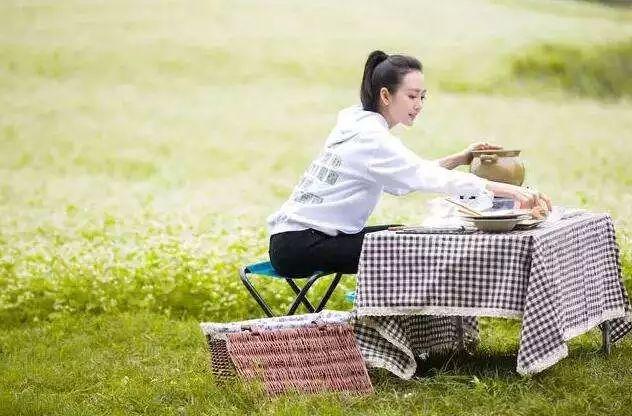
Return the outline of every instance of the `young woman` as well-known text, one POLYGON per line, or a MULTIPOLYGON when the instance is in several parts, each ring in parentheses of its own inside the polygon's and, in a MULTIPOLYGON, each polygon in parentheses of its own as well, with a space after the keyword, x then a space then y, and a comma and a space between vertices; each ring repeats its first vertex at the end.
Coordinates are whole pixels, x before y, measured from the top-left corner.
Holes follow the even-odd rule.
POLYGON ((550 210, 550 200, 545 196, 525 188, 486 180, 471 174, 450 169, 472 162, 472 150, 496 148, 485 143, 476 143, 459 153, 434 161, 422 160, 388 131, 399 123, 410 126, 423 108, 426 92, 421 63, 413 57, 402 55, 388 55, 381 51, 374 51, 369 56, 365 65, 360 94, 362 104, 342 110, 335 126, 327 139, 323 150, 306 171, 290 197, 277 212, 268 217, 268 227, 271 235, 269 253, 272 266, 283 275, 295 277, 304 276, 318 270, 356 274, 364 236, 368 232, 386 229, 389 225, 366 227, 366 221, 384 192, 395 195, 402 195, 415 191, 455 194, 476 194, 490 191, 495 195, 514 198, 523 209, 541 205, 550 210))

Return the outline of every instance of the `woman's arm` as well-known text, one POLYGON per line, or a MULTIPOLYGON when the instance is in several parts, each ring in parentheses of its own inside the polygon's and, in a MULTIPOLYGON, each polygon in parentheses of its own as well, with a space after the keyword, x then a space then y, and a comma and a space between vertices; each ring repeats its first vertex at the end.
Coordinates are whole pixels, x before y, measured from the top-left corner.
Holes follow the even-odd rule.
POLYGON ((438 164, 440 166, 447 169, 453 169, 459 166, 469 164, 467 155, 463 152, 459 152, 452 155, 447 156, 437 160, 436 161, 438 164))
MULTIPOLYGON (((367 171, 370 176, 383 187, 386 192, 396 195, 403 195, 416 190, 449 194, 462 193, 474 194, 489 191, 498 196, 510 197, 516 200, 521 208, 531 208, 544 205, 549 211, 551 207, 550 200, 547 196, 530 189, 503 183, 490 181, 465 172, 447 170, 436 163, 421 159, 410 150, 403 145, 399 139, 392 136, 391 140, 379 140, 370 158, 366 161, 367 171)), ((467 148, 472 150, 483 144, 475 144, 467 148)))
POLYGON ((383 187, 385 192, 396 195, 403 195, 415 191, 421 191, 451 194, 463 193, 468 194, 476 194, 485 192, 486 180, 467 173, 456 170, 449 170, 438 165, 435 161, 423 160, 403 144, 397 137, 389 136, 387 140, 375 140, 373 150, 370 157, 366 157, 363 161, 370 177, 383 187))
POLYGON ((453 169, 459 166, 464 165, 469 165, 473 158, 473 151, 480 150, 495 150, 502 149, 502 147, 497 145, 490 144, 486 142, 478 142, 470 145, 462 151, 445 157, 434 161, 440 166, 447 169, 453 169))

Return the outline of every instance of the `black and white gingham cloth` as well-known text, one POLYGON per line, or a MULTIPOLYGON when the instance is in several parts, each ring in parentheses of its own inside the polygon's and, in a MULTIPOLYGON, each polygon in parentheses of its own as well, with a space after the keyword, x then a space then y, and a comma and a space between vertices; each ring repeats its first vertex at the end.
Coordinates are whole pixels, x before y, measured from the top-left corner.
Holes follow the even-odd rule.
POLYGON ((591 329, 608 319, 612 322, 612 341, 617 341, 632 329, 632 312, 622 280, 614 228, 611 218, 605 214, 584 214, 535 229, 505 233, 445 234, 397 234, 391 230, 366 234, 359 264, 356 309, 358 316, 355 325, 358 342, 369 365, 383 367, 404 378, 409 378, 415 371, 415 359, 434 349, 456 346, 459 331, 465 334, 466 342, 475 342, 478 337, 475 316, 522 318, 520 346, 517 359, 517 371, 523 375, 538 373, 568 355, 566 341, 591 329), (465 316, 462 328, 457 328, 454 316, 465 316))
POLYGON ((429 353, 445 350, 462 348, 471 349, 478 344, 478 330, 476 317, 464 317, 460 323, 455 316, 408 315, 395 317, 381 316, 356 318, 352 320, 357 343, 368 367, 378 367, 385 368, 403 379, 410 379, 415 373, 417 359, 426 359, 429 353))

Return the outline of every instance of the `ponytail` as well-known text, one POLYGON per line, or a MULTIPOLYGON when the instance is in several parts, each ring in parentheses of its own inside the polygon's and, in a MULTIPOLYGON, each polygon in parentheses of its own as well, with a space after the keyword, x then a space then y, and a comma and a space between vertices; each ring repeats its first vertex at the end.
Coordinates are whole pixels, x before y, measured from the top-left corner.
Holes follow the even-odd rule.
POLYGON ((372 86, 372 76, 376 67, 381 63, 388 59, 388 55, 380 50, 372 51, 366 61, 362 80, 360 98, 364 109, 370 111, 377 111, 376 107, 377 101, 372 86))
POLYGON ((380 50, 375 50, 369 55, 365 64, 360 93, 361 102, 364 110, 369 111, 378 112, 379 94, 381 88, 386 87, 390 93, 394 93, 400 84, 403 77, 409 72, 416 70, 422 71, 422 65, 416 58, 404 55, 388 55, 380 50))

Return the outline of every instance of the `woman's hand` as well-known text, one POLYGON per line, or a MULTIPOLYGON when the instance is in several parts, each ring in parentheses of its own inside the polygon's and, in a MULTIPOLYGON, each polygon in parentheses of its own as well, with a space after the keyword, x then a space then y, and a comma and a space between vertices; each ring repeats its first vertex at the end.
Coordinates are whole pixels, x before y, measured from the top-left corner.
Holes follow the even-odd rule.
POLYGON ((550 198, 545 194, 532 189, 526 188, 504 183, 488 181, 487 185, 487 189, 494 193, 494 195, 513 198, 518 204, 518 208, 525 209, 531 209, 534 217, 541 218, 547 215, 552 209, 552 203, 550 198))
POLYGON ((473 151, 484 150, 498 150, 502 149, 502 146, 497 145, 486 142, 477 142, 473 143, 461 152, 463 163, 461 164, 470 165, 473 159, 473 151))
POLYGON ((502 149, 502 147, 497 145, 486 143, 488 142, 478 142, 470 145, 464 150, 460 152, 441 158, 436 161, 439 165, 447 169, 453 169, 459 166, 464 165, 468 165, 472 162, 473 158, 473 151, 478 150, 495 150, 502 149))

